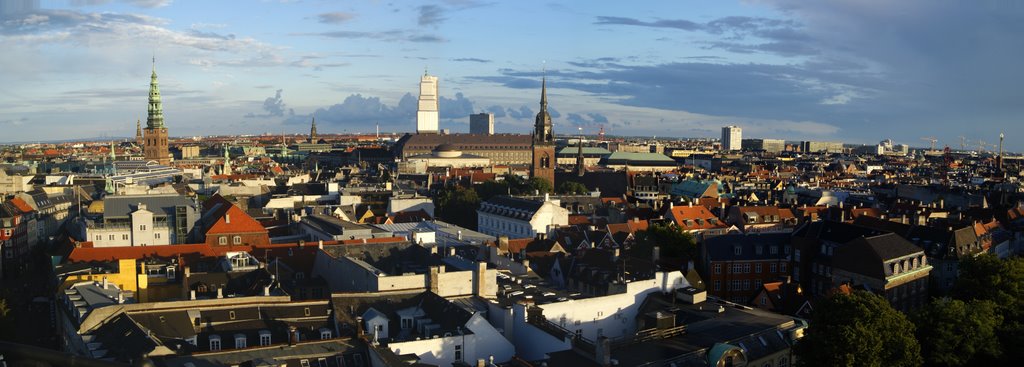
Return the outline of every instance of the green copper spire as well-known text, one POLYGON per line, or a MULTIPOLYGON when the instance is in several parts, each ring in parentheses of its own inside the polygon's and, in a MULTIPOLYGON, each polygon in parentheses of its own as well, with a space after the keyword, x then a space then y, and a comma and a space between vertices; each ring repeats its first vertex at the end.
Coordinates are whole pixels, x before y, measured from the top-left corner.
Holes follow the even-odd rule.
POLYGON ((158 79, 155 70, 155 56, 153 59, 153 69, 151 78, 151 82, 149 94, 148 112, 147 123, 147 128, 164 128, 164 123, 160 93, 158 85, 158 79))

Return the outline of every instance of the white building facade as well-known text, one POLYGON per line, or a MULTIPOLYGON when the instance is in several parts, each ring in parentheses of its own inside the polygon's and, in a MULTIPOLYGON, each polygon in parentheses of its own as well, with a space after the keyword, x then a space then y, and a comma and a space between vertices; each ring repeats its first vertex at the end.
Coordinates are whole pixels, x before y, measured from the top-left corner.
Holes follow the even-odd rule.
POLYGON ((721 142, 723 151, 736 151, 741 149, 742 145, 742 129, 739 127, 730 125, 722 128, 721 142))
POLYGON ((421 77, 420 86, 420 94, 418 102, 417 117, 417 133, 438 133, 439 127, 438 92, 438 77, 425 74, 421 77))
POLYGON ((568 225, 569 210, 559 205, 558 201, 550 200, 545 194, 545 200, 541 202, 528 199, 505 196, 497 196, 482 203, 478 211, 478 231, 491 236, 506 236, 510 238, 522 238, 535 237, 538 233, 547 234, 551 228, 568 225))

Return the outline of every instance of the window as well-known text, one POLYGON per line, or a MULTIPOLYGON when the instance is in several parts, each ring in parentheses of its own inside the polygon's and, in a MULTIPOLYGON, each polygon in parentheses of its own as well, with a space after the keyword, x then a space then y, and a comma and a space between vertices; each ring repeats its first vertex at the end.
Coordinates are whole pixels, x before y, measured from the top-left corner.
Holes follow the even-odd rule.
POLYGON ((456 345, 455 348, 455 360, 458 361, 462 361, 462 345, 456 345))
POLYGON ((128 236, 129 238, 128 234, 123 234, 122 236, 122 240, 128 240, 128 236))
POLYGON ((761 273, 762 271, 762 265, 761 263, 757 263, 756 265, 755 263, 755 273, 761 273))
POLYGON ((325 328, 321 328, 320 331, 321 340, 322 339, 330 339, 332 336, 332 334, 330 330, 325 328))
POLYGON ((209 340, 210 348, 211 351, 217 351, 221 350, 221 339, 220 337, 216 335, 212 335, 209 340))
POLYGON ((758 245, 758 246, 755 247, 755 253, 758 255, 762 255, 763 253, 763 246, 758 245))
POLYGON ((778 359, 778 363, 775 365, 778 367, 787 367, 788 365, 788 358, 784 356, 778 359))
POLYGON ((779 264, 780 270, 780 272, 784 273, 787 272, 787 263, 784 262, 779 264))
POLYGON ((716 291, 720 291, 721 289, 721 281, 719 280, 715 280, 713 284, 714 284, 713 289, 716 291))
POLYGON ((717 274, 721 274, 722 269, 721 264, 715 264, 714 267, 714 273, 717 274))
POLYGON ((221 245, 226 245, 227 243, 227 237, 223 236, 220 236, 218 239, 218 244, 221 245))
POLYGON ((737 291, 735 290, 740 290, 742 284, 740 280, 732 280, 730 286, 730 290, 737 291))
POLYGON ((113 241, 115 236, 112 234, 108 236, 108 240, 113 241))
POLYGON ((742 272, 742 264, 733 264, 732 267, 732 273, 734 274, 738 274, 742 272))
POLYGON ((176 275, 176 268, 174 267, 168 267, 166 271, 167 273, 167 278, 172 280, 175 279, 176 275))
POLYGON ((746 273, 750 273, 751 268, 751 264, 750 263, 747 263, 743 264, 743 272, 746 273))
POLYGON ((264 330, 259 332, 260 344, 262 346, 267 346, 271 344, 271 335, 270 331, 266 330, 264 330))
POLYGON ((301 359, 300 362, 300 366, 303 367, 310 367, 310 364, 308 359, 301 359))
POLYGON ((760 305, 766 305, 767 300, 767 296, 766 295, 762 295, 760 298, 760 305))
POLYGON ((235 348, 237 349, 241 349, 246 348, 246 338, 244 334, 236 334, 235 337, 235 348))
POLYGON ((232 239, 232 243, 236 245, 240 245, 242 242, 241 237, 236 235, 232 239))
POLYGON ((145 231, 146 229, 146 225, 142 224, 144 225, 140 225, 140 230, 145 231))
POLYGON ((776 273, 777 271, 777 265, 776 263, 773 263, 769 264, 769 272, 772 273, 776 273))
POLYGON ((770 246, 770 254, 773 255, 777 255, 778 253, 778 246, 770 246))
POLYGON ((231 310, 233 311, 229 311, 229 318, 230 320, 234 320, 236 319, 236 315, 235 311, 231 310))
POLYGON ((750 288, 750 280, 743 280, 742 287, 743 290, 749 290, 750 288))
POLYGON ((328 364, 326 358, 321 358, 318 358, 317 363, 319 367, 328 367, 328 364))
POLYGON ((160 239, 161 237, 160 238, 160 233, 155 233, 154 235, 156 239, 160 239))
POLYGON ((742 247, 740 246, 734 246, 734 255, 742 255, 742 247))
POLYGON ((310 310, 307 306, 305 309, 304 307, 304 315, 306 316, 310 316, 311 312, 310 314, 310 310))

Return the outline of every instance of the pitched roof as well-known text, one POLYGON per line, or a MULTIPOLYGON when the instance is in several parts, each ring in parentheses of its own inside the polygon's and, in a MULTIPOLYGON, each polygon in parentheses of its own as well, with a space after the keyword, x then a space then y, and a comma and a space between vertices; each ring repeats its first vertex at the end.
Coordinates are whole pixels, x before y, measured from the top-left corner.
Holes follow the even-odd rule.
POLYGON ((721 221, 705 207, 699 206, 673 206, 669 211, 669 215, 676 225, 685 230, 714 229, 724 228, 728 226, 721 221))
POLYGON ((837 249, 833 262, 835 267, 859 274, 881 279, 886 278, 885 262, 897 258, 923 252, 923 250, 900 236, 892 233, 888 233, 875 236, 858 238, 837 249))

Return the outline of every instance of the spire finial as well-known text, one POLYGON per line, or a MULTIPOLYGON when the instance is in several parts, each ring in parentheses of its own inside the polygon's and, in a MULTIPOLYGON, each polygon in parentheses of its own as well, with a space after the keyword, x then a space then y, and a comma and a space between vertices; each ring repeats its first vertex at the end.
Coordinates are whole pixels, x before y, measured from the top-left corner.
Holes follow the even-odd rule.
POLYGON ((428 76, 429 75, 428 70, 428 66, 424 66, 424 76, 428 76))
POLYGON ((152 60, 152 70, 155 74, 155 50, 153 51, 152 60))

